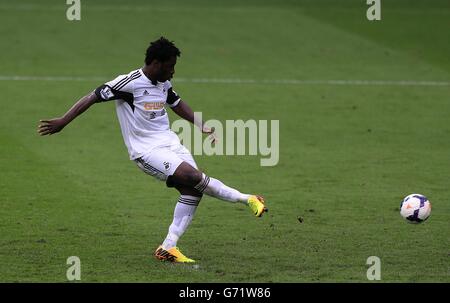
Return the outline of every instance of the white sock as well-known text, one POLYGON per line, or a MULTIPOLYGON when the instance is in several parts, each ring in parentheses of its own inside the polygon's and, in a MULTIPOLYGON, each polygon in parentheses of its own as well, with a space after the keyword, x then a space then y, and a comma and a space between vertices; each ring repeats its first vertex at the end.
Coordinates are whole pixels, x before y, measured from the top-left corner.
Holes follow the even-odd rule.
POLYGON ((190 224, 192 220, 197 207, 200 201, 201 197, 197 197, 188 195, 181 195, 175 207, 173 221, 169 228, 167 236, 162 244, 162 248, 167 250, 177 245, 177 242, 186 230, 190 224))
POLYGON ((220 181, 211 177, 209 177, 203 174, 202 181, 194 187, 201 192, 213 197, 230 202, 239 202, 247 205, 247 201, 250 195, 241 193, 237 190, 233 188, 227 186, 220 181))

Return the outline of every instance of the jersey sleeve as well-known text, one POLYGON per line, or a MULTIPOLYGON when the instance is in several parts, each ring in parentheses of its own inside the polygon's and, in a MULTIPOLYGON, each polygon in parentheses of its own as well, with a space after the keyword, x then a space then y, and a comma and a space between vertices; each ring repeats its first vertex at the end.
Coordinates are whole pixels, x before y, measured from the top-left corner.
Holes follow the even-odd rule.
POLYGON ((98 87, 95 91, 95 93, 99 100, 98 102, 103 102, 121 99, 128 102, 133 101, 133 77, 129 75, 121 75, 116 78, 98 87))
POLYGON ((169 104, 170 107, 176 107, 179 103, 181 100, 180 96, 174 91, 172 86, 170 82, 168 80, 167 87, 168 85, 167 92, 167 98, 166 103, 169 104))

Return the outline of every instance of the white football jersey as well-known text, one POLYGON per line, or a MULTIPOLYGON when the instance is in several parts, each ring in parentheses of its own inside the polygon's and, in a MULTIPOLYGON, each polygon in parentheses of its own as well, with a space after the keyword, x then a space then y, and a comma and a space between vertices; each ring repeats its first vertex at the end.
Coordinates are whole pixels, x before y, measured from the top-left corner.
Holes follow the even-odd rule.
POLYGON ((101 102, 105 101, 116 100, 116 110, 124 141, 128 149, 129 155, 131 160, 138 158, 145 154, 150 152, 153 148, 163 146, 169 146, 175 144, 180 143, 178 136, 171 130, 167 113, 165 108, 166 104, 171 107, 177 106, 180 101, 180 97, 173 91, 170 81, 160 82, 153 82, 147 78, 141 69, 133 71, 126 75, 121 75, 99 87, 94 91, 101 102))

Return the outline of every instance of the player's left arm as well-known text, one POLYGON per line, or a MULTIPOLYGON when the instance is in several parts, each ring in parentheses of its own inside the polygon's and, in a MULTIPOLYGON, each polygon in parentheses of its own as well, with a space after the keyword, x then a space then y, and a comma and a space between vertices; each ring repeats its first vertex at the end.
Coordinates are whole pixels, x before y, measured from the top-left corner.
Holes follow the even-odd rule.
POLYGON ((193 111, 188 104, 184 100, 183 102, 177 93, 176 93, 170 85, 167 92, 167 103, 176 114, 182 118, 192 123, 198 127, 204 133, 211 135, 211 140, 214 141, 217 139, 214 134, 214 128, 210 128, 206 127, 204 121, 200 120, 195 116, 193 111))
MULTIPOLYGON (((201 129, 202 133, 208 134, 211 135, 214 133, 214 128, 212 128, 206 127, 204 121, 198 120, 195 116, 193 111, 189 105, 185 102, 180 99, 179 99, 177 104, 171 108, 177 115, 186 120, 192 123, 201 129)), ((213 141, 217 139, 214 136, 213 141)))
POLYGON ((203 123, 204 125, 203 121, 196 121, 193 110, 192 110, 188 104, 180 99, 177 103, 176 106, 171 107, 171 108, 177 115, 186 120, 192 123, 202 129, 203 123))

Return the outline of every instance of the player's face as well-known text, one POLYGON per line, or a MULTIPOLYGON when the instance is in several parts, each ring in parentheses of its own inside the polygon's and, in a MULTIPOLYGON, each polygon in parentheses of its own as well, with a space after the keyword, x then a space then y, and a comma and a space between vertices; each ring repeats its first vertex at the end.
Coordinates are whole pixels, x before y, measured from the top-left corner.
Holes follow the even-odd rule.
POLYGON ((167 61, 163 62, 161 62, 160 72, 158 81, 163 82, 172 79, 173 76, 175 72, 175 67, 177 60, 177 59, 175 56, 173 57, 167 61))

